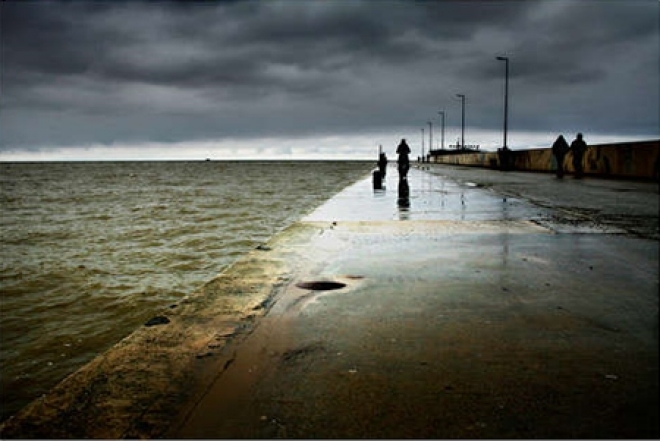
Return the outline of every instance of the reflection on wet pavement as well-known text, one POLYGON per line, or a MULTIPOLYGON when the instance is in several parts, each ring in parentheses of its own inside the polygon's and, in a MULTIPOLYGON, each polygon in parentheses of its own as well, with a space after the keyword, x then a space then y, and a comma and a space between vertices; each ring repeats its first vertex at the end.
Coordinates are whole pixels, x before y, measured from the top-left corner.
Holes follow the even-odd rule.
POLYGON ((374 190, 369 179, 360 181, 334 197, 303 219, 305 221, 365 221, 410 220, 480 221, 517 220, 532 220, 549 217, 549 213, 544 209, 519 199, 497 195, 489 190, 471 182, 459 183, 443 176, 433 175, 417 168, 412 168, 408 173, 409 198, 401 198, 397 172, 393 169, 387 174, 383 190, 374 190))

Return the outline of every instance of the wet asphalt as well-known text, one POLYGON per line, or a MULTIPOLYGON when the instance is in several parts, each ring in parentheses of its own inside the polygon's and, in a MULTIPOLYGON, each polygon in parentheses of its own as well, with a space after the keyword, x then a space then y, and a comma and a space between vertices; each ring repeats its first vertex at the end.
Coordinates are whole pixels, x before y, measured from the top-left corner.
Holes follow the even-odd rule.
POLYGON ((408 178, 409 198, 399 198, 396 169, 389 167, 385 189, 374 191, 370 178, 355 183, 279 236, 266 252, 289 265, 265 315, 259 318, 250 332, 222 349, 225 360, 205 390, 183 407, 166 436, 178 438, 658 438, 658 184, 590 179, 558 181, 553 176, 429 165, 412 169, 408 178))

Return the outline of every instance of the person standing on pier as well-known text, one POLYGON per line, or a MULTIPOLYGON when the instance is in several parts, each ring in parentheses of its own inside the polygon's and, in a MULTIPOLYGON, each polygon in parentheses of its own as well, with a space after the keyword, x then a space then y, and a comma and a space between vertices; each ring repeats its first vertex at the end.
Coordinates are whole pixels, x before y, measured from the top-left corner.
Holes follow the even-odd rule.
POLYGON ((400 180, 406 179, 409 168, 409 155, 411 152, 411 150, 407 143, 403 138, 397 148, 396 152, 398 155, 398 168, 400 180))
POLYGON ((386 154, 382 151, 379 155, 378 165, 380 172, 382 178, 384 178, 386 174, 386 170, 388 161, 386 154))
POLYGON ((586 152, 587 146, 584 140, 582 133, 578 133, 576 138, 571 144, 570 149, 573 155, 573 164, 575 172, 575 178, 583 178, 583 161, 584 153, 586 152))
POLYGON ((569 146, 563 135, 559 135, 559 136, 553 144, 552 147, 552 152, 556 159, 557 164, 556 175, 559 179, 563 178, 564 174, 564 159, 566 154, 569 150, 569 146))

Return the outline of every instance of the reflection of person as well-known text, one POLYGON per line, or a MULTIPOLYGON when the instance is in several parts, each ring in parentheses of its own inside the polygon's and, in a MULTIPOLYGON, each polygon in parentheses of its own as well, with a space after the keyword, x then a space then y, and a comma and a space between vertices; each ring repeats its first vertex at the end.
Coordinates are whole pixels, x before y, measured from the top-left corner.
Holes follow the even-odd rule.
POLYGON ((397 148, 396 152, 398 155, 398 167, 400 179, 405 179, 407 175, 409 168, 409 156, 408 156, 411 152, 410 148, 407 144, 405 139, 402 139, 400 143, 397 148))
POLYGON ((580 179, 583 175, 583 158, 587 148, 586 144, 581 133, 577 133, 577 137, 571 144, 570 149, 573 155, 573 164, 575 172, 575 177, 580 179))
POLYGON ((559 136, 553 144, 552 149, 553 154, 556 158, 557 166, 556 174, 557 178, 563 178, 564 172, 564 159, 566 154, 569 150, 569 146, 563 135, 559 135, 559 136))
POLYGON ((400 179, 398 187, 398 195, 397 204, 400 209, 406 209, 410 207, 409 192, 410 192, 408 183, 407 179, 400 179))
POLYGON ((381 177, 384 178, 386 174, 386 169, 388 161, 385 153, 384 152, 379 154, 378 166, 380 171, 381 177))

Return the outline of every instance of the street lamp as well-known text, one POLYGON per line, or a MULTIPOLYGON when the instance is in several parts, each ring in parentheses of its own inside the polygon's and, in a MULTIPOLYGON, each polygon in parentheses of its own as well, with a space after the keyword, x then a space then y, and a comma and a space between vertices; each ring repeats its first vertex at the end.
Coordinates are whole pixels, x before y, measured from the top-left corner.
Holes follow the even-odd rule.
POLYGON ((461 128, 462 126, 461 133, 461 147, 464 151, 465 147, 464 139, 465 129, 465 95, 463 94, 457 94, 456 96, 460 98, 461 98, 462 104, 462 123, 461 128))
POLYGON ((499 56, 495 58, 500 61, 505 61, 505 89, 504 112, 504 126, 503 143, 503 147, 505 150, 508 149, 507 144, 508 119, 508 94, 509 72, 509 59, 510 58, 506 57, 499 56))
POLYGON ((439 111, 438 114, 442 115, 442 120, 441 139, 441 149, 444 150, 444 141, 445 121, 445 112, 443 111, 439 111))
POLYGON ((421 129, 422 135, 422 153, 421 160, 423 163, 424 153, 424 128, 421 129))
POLYGON ((432 143, 432 122, 430 121, 428 121, 429 127, 429 155, 431 152, 433 144, 432 143))

